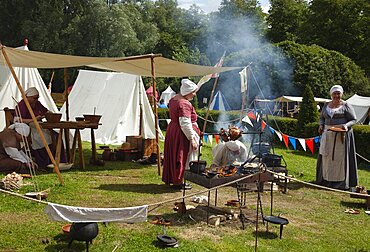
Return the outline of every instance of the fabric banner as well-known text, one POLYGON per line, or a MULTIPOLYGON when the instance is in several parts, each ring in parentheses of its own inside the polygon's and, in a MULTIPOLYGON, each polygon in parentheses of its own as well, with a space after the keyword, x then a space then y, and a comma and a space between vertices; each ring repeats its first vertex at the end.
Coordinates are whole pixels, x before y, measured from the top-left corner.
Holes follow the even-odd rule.
POLYGON ((145 222, 147 219, 148 205, 141 206, 121 208, 96 208, 78 207, 56 204, 52 203, 48 203, 44 211, 48 215, 50 219, 56 221, 71 222, 73 223, 78 222, 82 223, 91 222, 123 222, 130 223, 141 222, 145 222))
POLYGON ((314 142, 313 138, 309 138, 311 139, 306 139, 305 141, 307 146, 313 155, 314 153, 314 142))
POLYGON ((210 144, 212 145, 213 136, 211 135, 208 136, 210 144))
POLYGON ((253 127, 253 124, 248 116, 249 115, 245 116, 242 120, 242 121, 247 123, 253 127))
POLYGON ((266 124, 262 119, 261 124, 261 129, 263 132, 266 126, 266 124))
POLYGON ((276 131, 275 132, 279 138, 280 140, 281 142, 282 140, 282 136, 280 132, 276 131))
POLYGON ((208 134, 205 133, 204 135, 204 139, 207 144, 208 142, 208 134))
POLYGON ((247 90, 247 67, 246 67, 244 68, 243 69, 243 70, 239 72, 241 84, 241 93, 246 92, 247 90))
POLYGON ((247 115, 250 119, 257 120, 257 118, 255 114, 253 114, 255 113, 251 111, 250 112, 249 111, 247 115))
POLYGON ((274 134, 275 132, 275 131, 272 127, 268 126, 271 133, 274 134))
POLYGON ((215 140, 217 145, 219 142, 219 136, 217 135, 215 135, 215 140))

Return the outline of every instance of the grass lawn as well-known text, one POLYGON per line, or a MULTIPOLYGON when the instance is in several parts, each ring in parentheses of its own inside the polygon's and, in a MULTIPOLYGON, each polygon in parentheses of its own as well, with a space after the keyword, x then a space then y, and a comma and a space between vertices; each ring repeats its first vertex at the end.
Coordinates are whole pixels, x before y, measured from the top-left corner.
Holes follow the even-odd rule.
MULTIPOLYGON (((275 236, 279 233, 278 226, 270 225, 267 234, 263 225, 259 224, 258 251, 370 251, 370 231, 370 216, 365 214, 366 207, 363 200, 351 198, 347 195, 307 187, 301 184, 291 182, 287 194, 276 192, 274 196, 274 213, 289 219, 290 224, 285 227, 282 240, 275 236), (353 215, 344 213, 346 208, 355 208, 361 210, 361 214, 353 215)), ((61 172, 66 184, 61 187, 55 173, 38 174, 36 180, 42 190, 49 189, 48 201, 67 205, 93 207, 125 207, 156 203, 181 196, 183 192, 170 190, 163 184, 155 166, 145 166, 130 162, 108 162, 103 166, 87 165, 85 170, 73 169, 61 172)), ((45 205, 29 201, 2 193, 0 197, 0 251, 83 251, 86 245, 82 242, 74 241, 71 248, 67 248, 68 240, 61 230, 63 223, 50 221, 43 212, 45 205)), ((173 211, 173 202, 149 209, 148 221, 159 214, 172 221, 172 225, 166 229, 168 234, 178 239, 180 244, 179 248, 168 248, 167 251, 254 251, 255 237, 255 224, 249 223, 243 231, 239 221, 233 225, 207 226, 205 222, 196 222, 186 214, 181 215, 173 211)), ((161 227, 148 222, 132 224, 119 223, 99 224, 99 234, 90 247, 90 251, 147 251, 162 251, 163 249, 156 246, 156 235, 162 233, 161 227)), ((316 157, 308 153, 283 149, 275 149, 276 153, 283 155, 288 165, 289 175, 311 183, 315 178, 316 157)), ((227 187, 218 190, 218 205, 222 206, 226 201, 237 197, 235 188, 227 187)), ((370 170, 359 169, 360 184, 370 189, 370 170)), ((256 207, 256 193, 252 192, 247 194, 247 208, 254 213, 256 207)), ((262 199, 265 213, 269 213, 269 192, 262 192, 262 199)), ((211 161, 211 147, 205 144, 202 158, 211 161)), ((20 193, 35 191, 33 185, 28 185, 21 188, 20 193)), ((192 193, 203 190, 200 186, 193 184, 192 193)), ((86 165, 91 151, 85 150, 86 165)), ((84 142, 84 147, 88 148, 89 144, 84 142)), ((196 204, 187 200, 187 204, 196 204)), ((29 178, 24 182, 32 182, 29 178)))

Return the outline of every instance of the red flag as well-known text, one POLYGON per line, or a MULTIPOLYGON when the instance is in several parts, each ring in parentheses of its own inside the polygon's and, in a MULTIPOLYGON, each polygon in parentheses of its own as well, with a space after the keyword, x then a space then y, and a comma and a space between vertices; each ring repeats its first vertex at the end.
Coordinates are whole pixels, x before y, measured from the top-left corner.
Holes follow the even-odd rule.
MULTIPOLYGON (((213 67, 222 67, 226 51, 224 51, 223 56, 220 58, 219 62, 213 67)), ((217 78, 219 77, 219 73, 216 73, 212 74, 211 78, 217 78)))
POLYGON ((219 136, 217 135, 215 135, 216 144, 220 143, 219 142, 219 136))
POLYGON ((263 131, 265 129, 266 125, 266 124, 262 119, 261 124, 261 130, 263 131))
POLYGON ((287 148, 288 148, 288 144, 289 144, 288 140, 288 136, 282 133, 283 139, 284 142, 287 148))
POLYGON ((306 144, 308 148, 309 148, 313 155, 314 153, 314 139, 312 138, 308 139, 305 139, 306 144))
POLYGON ((256 120, 257 118, 255 114, 251 111, 249 112, 247 113, 249 114, 247 114, 249 118, 256 120))

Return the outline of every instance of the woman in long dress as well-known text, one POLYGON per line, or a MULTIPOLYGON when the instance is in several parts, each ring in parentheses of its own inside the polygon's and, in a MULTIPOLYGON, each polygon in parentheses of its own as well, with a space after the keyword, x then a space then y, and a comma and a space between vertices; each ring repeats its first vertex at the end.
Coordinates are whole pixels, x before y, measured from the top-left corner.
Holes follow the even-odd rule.
POLYGON ((187 79, 182 79, 181 84, 180 93, 173 97, 169 102, 169 112, 171 121, 167 128, 164 147, 164 157, 162 181, 169 185, 173 185, 176 187, 182 187, 183 182, 184 172, 189 166, 189 162, 196 159, 199 140, 200 131, 196 122, 197 120, 197 115, 194 108, 190 102, 196 94, 198 88, 196 84, 187 79))
POLYGON ((343 88, 339 85, 334 85, 330 90, 332 100, 323 106, 320 116, 319 134, 322 134, 317 164, 316 183, 332 188, 343 189, 347 189, 358 185, 357 165, 354 136, 352 127, 356 122, 356 116, 353 107, 348 103, 342 100, 343 88))

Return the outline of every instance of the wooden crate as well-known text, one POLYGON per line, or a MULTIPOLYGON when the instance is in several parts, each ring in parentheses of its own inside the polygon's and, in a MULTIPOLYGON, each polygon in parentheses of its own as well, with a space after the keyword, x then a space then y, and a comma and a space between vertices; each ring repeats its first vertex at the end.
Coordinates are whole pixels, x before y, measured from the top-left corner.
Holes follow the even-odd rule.
POLYGON ((130 143, 130 148, 133 148, 138 149, 142 156, 149 156, 153 153, 157 153, 157 148, 155 139, 144 139, 140 136, 129 136, 127 137, 126 138, 126 142, 130 143))

